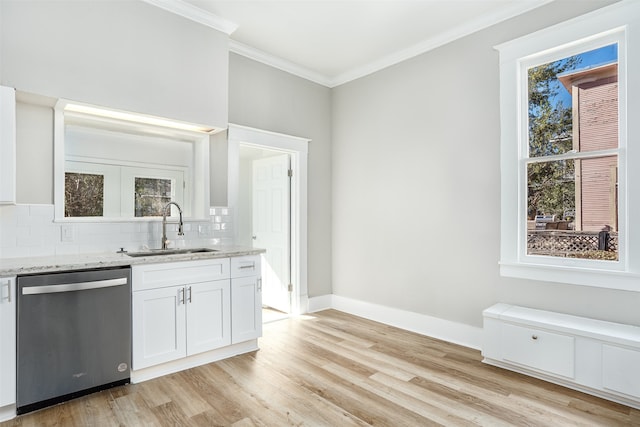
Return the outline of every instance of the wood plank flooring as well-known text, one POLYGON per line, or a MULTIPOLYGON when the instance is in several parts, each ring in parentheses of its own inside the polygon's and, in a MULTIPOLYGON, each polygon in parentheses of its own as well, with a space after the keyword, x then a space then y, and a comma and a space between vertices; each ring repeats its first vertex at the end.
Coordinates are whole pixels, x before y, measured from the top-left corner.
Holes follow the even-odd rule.
POLYGON ((115 388, 17 418, 0 426, 280 426, 470 426, 640 426, 640 411, 504 370, 482 364, 480 352, 331 310, 265 324, 259 351, 142 383, 115 388))

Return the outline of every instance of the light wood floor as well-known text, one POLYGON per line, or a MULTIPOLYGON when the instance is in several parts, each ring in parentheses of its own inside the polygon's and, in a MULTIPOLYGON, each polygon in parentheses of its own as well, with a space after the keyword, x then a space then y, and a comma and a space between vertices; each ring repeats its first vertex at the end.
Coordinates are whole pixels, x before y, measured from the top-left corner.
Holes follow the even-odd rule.
POLYGON ((274 321, 277 321, 285 319, 289 317, 289 314, 283 312, 269 307, 262 307, 262 317, 263 323, 270 323, 274 321))
POLYGON ((136 426, 140 425, 181 426, 361 426, 365 425, 388 426, 472 425, 495 426, 525 425, 530 426, 640 426, 640 411, 483 364, 479 352, 330 310, 303 317, 286 319, 265 325, 259 351, 142 383, 116 388, 23 416, 0 426, 136 426))

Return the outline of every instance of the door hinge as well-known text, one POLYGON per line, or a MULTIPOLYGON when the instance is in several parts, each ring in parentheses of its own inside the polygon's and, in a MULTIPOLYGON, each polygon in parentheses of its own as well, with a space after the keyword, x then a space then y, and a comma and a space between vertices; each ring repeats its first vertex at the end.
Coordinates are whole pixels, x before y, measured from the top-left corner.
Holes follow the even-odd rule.
POLYGON ((290 169, 288 171, 288 177, 292 177, 293 175, 293 171, 294 170, 290 169))
POLYGON ((293 292, 293 286, 290 282, 290 284, 288 284, 288 292, 293 292))

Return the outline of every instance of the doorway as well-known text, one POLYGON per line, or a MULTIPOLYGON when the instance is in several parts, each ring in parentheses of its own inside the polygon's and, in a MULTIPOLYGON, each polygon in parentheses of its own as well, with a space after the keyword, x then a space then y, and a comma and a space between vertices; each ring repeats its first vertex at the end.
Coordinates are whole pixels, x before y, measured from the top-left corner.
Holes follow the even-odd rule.
POLYGON ((263 256, 263 304, 268 307, 263 312, 265 322, 279 317, 307 312, 307 197, 306 193, 307 179, 307 147, 310 140, 302 138, 230 124, 228 138, 229 146, 229 206, 234 206, 236 241, 238 245, 263 248, 267 251, 263 256))
POLYGON ((280 317, 278 314, 287 315, 291 313, 292 298, 291 263, 291 175, 291 155, 281 151, 244 144, 239 145, 239 205, 238 238, 240 245, 267 249, 262 258, 262 300, 265 310, 263 318, 265 322, 280 317))

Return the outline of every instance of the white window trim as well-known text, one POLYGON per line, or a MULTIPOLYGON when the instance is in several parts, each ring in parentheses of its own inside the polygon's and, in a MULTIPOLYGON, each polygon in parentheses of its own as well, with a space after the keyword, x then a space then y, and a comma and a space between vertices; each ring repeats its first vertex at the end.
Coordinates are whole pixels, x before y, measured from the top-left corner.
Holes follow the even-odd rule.
MULTIPOLYGON (((182 206, 185 218, 190 216, 191 204, 183 202, 189 199, 189 186, 186 177, 188 171, 186 167, 169 166, 149 164, 137 164, 133 162, 109 163, 99 159, 95 161, 85 160, 75 160, 72 155, 65 163, 65 172, 102 175, 104 179, 104 195, 103 216, 97 218, 108 219, 129 218, 135 210, 135 178, 144 178, 166 179, 171 180, 172 189, 171 200, 176 202, 182 206)), ((177 210, 172 206, 172 217, 178 218, 177 210)), ((137 217, 132 218, 155 218, 151 216, 145 217, 137 217)), ((71 219, 84 217, 66 217, 71 219)))
POLYGON ((640 122, 640 84, 626 77, 640 75, 640 57, 636 52, 640 46, 640 2, 626 0, 515 40, 496 46, 500 54, 501 180, 501 247, 500 274, 504 276, 625 290, 640 291, 640 223, 633 218, 640 218, 640 197, 632 197, 640 194, 640 122), (586 50, 618 42, 619 60, 619 130, 619 224, 620 260, 616 262, 573 259, 526 255, 526 215, 526 175, 520 165, 528 150, 526 122, 527 118, 526 80, 522 76, 524 67, 553 61, 572 54, 572 49, 586 50), (625 143, 628 139, 631 144, 628 150, 625 143))
MULTIPOLYGON (((85 114, 94 120, 117 125, 116 128, 127 127, 134 128, 143 135, 180 135, 190 140, 194 147, 191 171, 178 167, 162 165, 158 168, 181 170, 186 187, 184 193, 183 208, 186 220, 208 220, 210 206, 210 182, 209 157, 210 136, 215 129, 198 125, 118 110, 114 110, 88 104, 82 104, 63 99, 59 99, 54 108, 54 222, 144 222, 162 221, 160 217, 135 217, 132 210, 131 215, 115 217, 64 217, 64 191, 65 163, 67 159, 65 152, 65 109, 70 103, 77 108, 87 108, 85 114)), ((139 166, 138 162, 119 161, 124 166, 139 166)), ((72 160, 83 161, 79 156, 71 156, 72 160)), ((171 209, 172 218, 176 218, 174 208, 171 209)))

